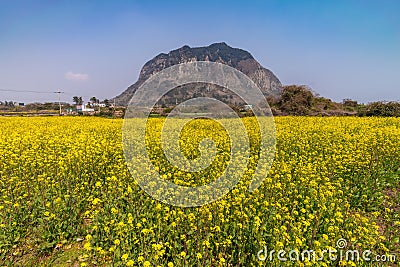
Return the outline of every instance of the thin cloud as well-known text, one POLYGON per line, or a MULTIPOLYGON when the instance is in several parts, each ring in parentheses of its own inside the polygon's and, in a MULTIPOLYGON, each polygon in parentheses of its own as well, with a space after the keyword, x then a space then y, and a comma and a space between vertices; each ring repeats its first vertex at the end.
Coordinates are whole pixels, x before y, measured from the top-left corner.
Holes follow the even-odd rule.
POLYGON ((65 79, 73 81, 85 81, 89 80, 89 75, 84 73, 74 73, 70 71, 70 72, 65 73, 64 78, 65 76, 65 79))

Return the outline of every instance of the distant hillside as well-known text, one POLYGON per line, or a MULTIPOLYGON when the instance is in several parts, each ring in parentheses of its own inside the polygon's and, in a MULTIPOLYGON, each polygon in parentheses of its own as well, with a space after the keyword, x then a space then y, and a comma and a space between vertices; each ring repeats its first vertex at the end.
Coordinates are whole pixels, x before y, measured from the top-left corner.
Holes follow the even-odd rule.
MULTIPOLYGON (((116 105, 126 106, 135 92, 151 75, 171 66, 187 62, 200 61, 207 61, 223 63, 241 71, 254 81, 260 88, 263 94, 267 97, 273 96, 279 98, 282 91, 282 85, 278 78, 269 70, 260 65, 249 52, 236 48, 232 48, 223 42, 212 44, 206 47, 198 47, 192 48, 186 45, 176 50, 171 51, 167 54, 162 53, 146 63, 141 70, 139 78, 136 83, 130 86, 122 93, 115 98, 116 105)), ((239 105, 243 104, 240 98, 229 91, 223 88, 214 85, 204 84, 192 84, 183 86, 172 91, 163 98, 160 104, 168 106, 185 101, 187 99, 198 96, 207 96, 216 98, 230 105, 239 105)))

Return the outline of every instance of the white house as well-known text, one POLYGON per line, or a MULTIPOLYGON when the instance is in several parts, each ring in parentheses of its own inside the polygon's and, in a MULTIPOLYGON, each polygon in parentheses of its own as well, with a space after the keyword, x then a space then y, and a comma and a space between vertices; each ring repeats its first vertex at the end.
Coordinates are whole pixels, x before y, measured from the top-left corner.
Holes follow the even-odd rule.
POLYGON ((81 104, 83 105, 78 105, 76 106, 77 112, 94 112, 94 109, 92 108, 88 108, 86 104, 81 104))

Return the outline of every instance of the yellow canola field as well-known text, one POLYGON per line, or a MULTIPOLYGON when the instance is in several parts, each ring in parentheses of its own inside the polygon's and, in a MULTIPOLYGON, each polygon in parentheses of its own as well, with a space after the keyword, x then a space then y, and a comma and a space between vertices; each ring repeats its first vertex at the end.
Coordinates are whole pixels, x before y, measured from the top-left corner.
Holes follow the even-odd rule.
MULTIPOLYGON (((275 255, 272 261, 258 259, 258 252, 267 247, 269 251, 314 249, 317 253, 336 246, 337 239, 346 239, 348 249, 370 250, 375 254, 386 255, 399 253, 400 220, 399 216, 400 118, 312 117, 276 117, 277 149, 272 168, 259 188, 250 194, 248 188, 256 155, 252 155, 244 176, 231 192, 217 201, 201 207, 189 208, 174 207, 154 200, 139 187, 127 168, 122 148, 122 120, 88 117, 0 118, 1 127, 0 146, 0 266, 29 265, 27 258, 57 257, 62 251, 75 250, 80 256, 60 265, 65 266, 255 266, 331 266, 336 264, 352 266, 369 266, 366 262, 303 259, 280 262, 275 255)), ((214 140, 219 152, 210 169, 199 174, 188 174, 170 166, 161 152, 158 133, 163 120, 155 118, 149 121, 151 131, 147 137, 152 161, 163 177, 177 184, 189 186, 207 183, 222 172, 229 162, 229 136, 217 125, 205 120, 198 120, 183 129, 181 149, 188 158, 196 158, 199 152, 196 148, 203 137, 208 136, 214 140)), ((253 148, 257 146, 257 131, 252 131, 252 118, 245 118, 244 122, 248 127, 253 148)))

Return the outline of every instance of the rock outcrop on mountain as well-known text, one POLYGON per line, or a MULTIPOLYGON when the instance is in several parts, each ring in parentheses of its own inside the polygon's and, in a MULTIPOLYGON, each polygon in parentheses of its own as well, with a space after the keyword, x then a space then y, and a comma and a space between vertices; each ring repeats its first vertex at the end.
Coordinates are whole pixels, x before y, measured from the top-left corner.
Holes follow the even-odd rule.
MULTIPOLYGON (((249 52, 236 48, 232 48, 223 42, 212 44, 206 47, 198 47, 192 48, 186 45, 167 54, 164 53, 160 54, 145 64, 141 70, 138 81, 130 86, 122 93, 115 98, 115 104, 123 106, 127 106, 135 91, 152 75, 168 67, 178 64, 195 61, 207 61, 223 63, 232 67, 244 73, 259 86, 263 94, 267 97, 280 97, 282 90, 282 85, 278 78, 269 70, 260 65, 249 52)), ((194 96, 206 96, 213 97, 232 105, 242 105, 241 99, 229 90, 218 86, 206 84, 189 84, 171 91, 164 97, 160 104, 167 106, 173 105, 181 102, 194 96)))

